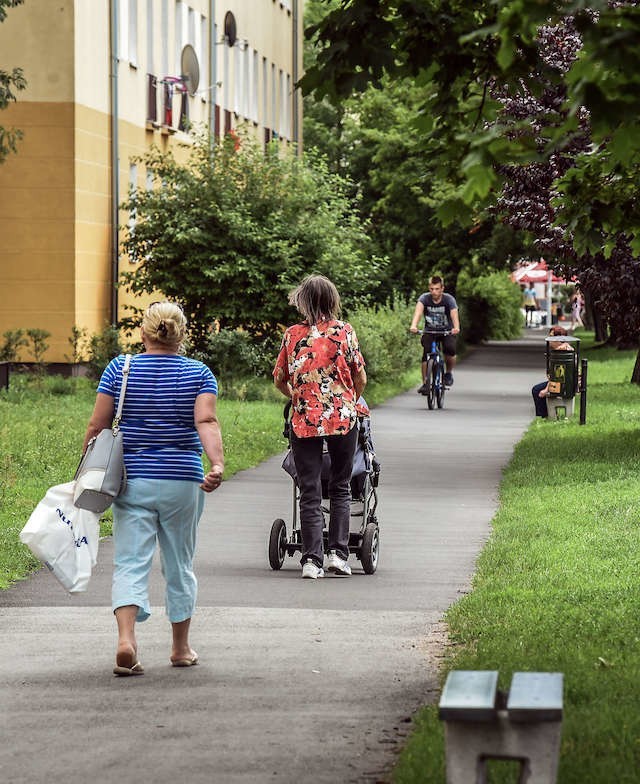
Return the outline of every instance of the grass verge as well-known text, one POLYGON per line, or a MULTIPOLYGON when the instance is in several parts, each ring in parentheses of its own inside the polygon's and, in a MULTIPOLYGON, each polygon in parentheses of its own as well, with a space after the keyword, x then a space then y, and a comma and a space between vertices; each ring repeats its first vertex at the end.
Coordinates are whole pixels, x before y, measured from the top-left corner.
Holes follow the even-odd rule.
MULTIPOLYGON (((640 495, 640 388, 629 383, 636 353, 594 348, 589 336, 583 336, 584 355, 589 359, 587 424, 580 427, 577 416, 564 422, 535 420, 516 449, 501 484, 499 509, 492 523, 492 534, 479 559, 472 591, 446 613, 450 642, 441 681, 451 669, 500 670, 500 688, 507 689, 514 671, 561 671, 565 675, 564 716, 559 779, 564 784, 631 784, 637 782, 640 768, 640 582, 640 532, 638 502, 640 495)), ((398 784, 445 782, 443 730, 434 705, 420 711, 414 732, 400 756, 392 781, 398 784)), ((516 777, 501 770, 492 782, 516 781, 516 777)))
MULTIPOLYGON (((0 458, 0 590, 17 581, 41 565, 17 537, 38 502, 50 486, 69 481, 73 477, 79 460, 82 441, 95 398, 95 384, 85 379, 65 379, 58 377, 29 377, 16 374, 11 377, 10 390, 0 392, 0 442, 3 446, 0 458)), ((287 445, 282 433, 284 398, 274 391, 271 383, 264 380, 260 400, 232 400, 221 398, 218 405, 225 449, 225 478, 229 478, 239 471, 254 466, 271 455, 286 450, 287 445)), ((418 369, 384 384, 371 384, 367 390, 367 400, 372 405, 379 403, 391 396, 418 383, 418 369)), ((101 534, 108 535, 111 531, 111 512, 107 511, 101 521, 101 534)))

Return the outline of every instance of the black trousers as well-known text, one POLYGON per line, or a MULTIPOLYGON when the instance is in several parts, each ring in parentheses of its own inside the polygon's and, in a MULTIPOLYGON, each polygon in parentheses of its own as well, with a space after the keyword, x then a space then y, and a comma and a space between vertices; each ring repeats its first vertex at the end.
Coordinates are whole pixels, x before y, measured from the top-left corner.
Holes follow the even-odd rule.
POLYGON ((351 493, 350 482, 357 439, 358 429, 355 425, 347 434, 322 437, 297 438, 292 432, 291 446, 300 494, 300 516, 303 550, 301 561, 311 560, 321 567, 324 561, 322 497, 322 463, 323 441, 326 440, 331 461, 328 489, 330 504, 330 513, 328 535, 328 550, 334 550, 346 560, 348 553, 351 493))
POLYGON ((536 416, 544 418, 548 416, 548 410, 546 397, 541 398, 538 393, 547 386, 548 382, 545 381, 533 386, 532 390, 532 394, 535 408, 536 416))

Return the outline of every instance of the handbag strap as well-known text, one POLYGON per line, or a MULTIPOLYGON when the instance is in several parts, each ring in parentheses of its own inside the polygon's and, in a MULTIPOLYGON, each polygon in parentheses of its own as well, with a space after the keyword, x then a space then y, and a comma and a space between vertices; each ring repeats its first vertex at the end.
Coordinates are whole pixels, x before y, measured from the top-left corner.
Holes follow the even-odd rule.
POLYGON ((122 384, 118 401, 118 404, 112 427, 114 434, 119 430, 119 424, 121 419, 129 373, 132 359, 132 355, 127 354, 125 358, 125 364, 124 362, 122 384))

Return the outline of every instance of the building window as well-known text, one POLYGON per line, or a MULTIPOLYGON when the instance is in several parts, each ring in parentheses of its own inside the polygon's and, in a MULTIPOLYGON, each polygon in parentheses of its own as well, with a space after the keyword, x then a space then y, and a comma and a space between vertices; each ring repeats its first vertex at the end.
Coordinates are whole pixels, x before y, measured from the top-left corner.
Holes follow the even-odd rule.
POLYGON ((285 120, 284 133, 288 139, 291 139, 291 127, 292 105, 291 80, 291 76, 287 73, 285 83, 285 95, 284 99, 285 111, 285 120))
POLYGON ((275 64, 271 64, 271 119, 270 126, 273 132, 277 131, 277 110, 278 94, 277 71, 275 64))
POLYGON ((119 60, 128 61, 132 66, 137 67, 138 61, 137 36, 138 8, 137 0, 119 0, 118 4, 119 22, 119 60))
POLYGON ((241 103, 242 95, 242 77, 243 53, 240 48, 240 46, 234 46, 233 50, 235 54, 234 61, 234 93, 233 110, 236 115, 240 115, 242 107, 241 103))
POLYGON ((146 9, 147 50, 147 72, 151 74, 156 73, 154 51, 154 21, 153 0, 147 0, 146 9))
MULTIPOLYGON (((197 43, 196 52, 198 59, 202 81, 205 74, 208 73, 208 67, 209 63, 207 54, 208 30, 208 20, 203 14, 200 19, 200 31, 197 43)), ((200 91, 202 100, 207 101, 207 95, 206 91, 200 91)), ((215 57, 215 48, 212 43, 210 50, 215 57)), ((208 78, 205 82, 208 83, 208 78)))
POLYGON ((268 74, 268 62, 266 57, 262 57, 262 123, 265 128, 269 128, 268 111, 268 81, 269 83, 268 74))
POLYGON ((128 60, 129 54, 128 48, 129 40, 129 0, 118 0, 119 27, 118 56, 119 60, 128 60))
POLYGON ((194 9, 190 8, 188 10, 188 40, 187 42, 191 44, 196 52, 197 54, 196 39, 196 13, 194 9))
POLYGON ((169 27, 169 17, 168 0, 162 0, 161 13, 161 34, 162 48, 161 53, 162 57, 161 66, 161 76, 163 77, 169 74, 169 67, 168 63, 169 55, 169 35, 168 31, 169 27))
POLYGON ((130 64, 137 67, 138 63, 138 48, 137 44, 138 34, 138 5, 137 0, 129 0, 129 9, 128 32, 129 37, 128 44, 129 52, 128 57, 130 64))
POLYGON ((250 118, 251 110, 251 78, 252 74, 251 63, 251 54, 252 50, 245 44, 242 54, 242 113, 245 118, 250 118))
POLYGON ((259 87, 260 83, 259 74, 259 58, 257 50, 252 50, 251 59, 251 88, 250 111, 250 117, 253 122, 257 124, 259 120, 259 87))
POLYGON ((278 132, 280 136, 286 136, 287 99, 286 88, 286 80, 284 70, 279 70, 279 79, 280 107, 278 132))
POLYGON ((182 0, 177 0, 175 8, 175 43, 174 66, 172 75, 179 76, 180 74, 181 55, 183 44, 183 36, 186 34, 184 21, 187 9, 182 0))
POLYGON ((147 78, 147 122, 154 124, 157 124, 157 79, 155 75, 148 73, 147 78))
POLYGON ((229 110, 231 102, 230 87, 230 47, 225 45, 223 48, 223 62, 222 85, 222 97, 221 104, 224 110, 229 110))

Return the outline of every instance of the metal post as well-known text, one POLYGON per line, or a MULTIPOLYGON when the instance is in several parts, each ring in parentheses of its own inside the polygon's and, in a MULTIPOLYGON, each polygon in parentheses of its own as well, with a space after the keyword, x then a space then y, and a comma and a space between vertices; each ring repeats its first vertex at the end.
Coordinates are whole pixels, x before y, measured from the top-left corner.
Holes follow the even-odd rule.
POLYGON ((588 359, 582 359, 581 364, 581 373, 580 396, 580 417, 579 424, 582 425, 586 424, 587 393, 587 375, 588 359))
POLYGON ((552 270, 548 268, 547 276, 546 289, 547 311, 547 330, 552 326, 552 312, 551 308, 552 300, 552 270))
POLYGON ((111 0, 110 11, 110 102, 111 114, 110 119, 111 135, 111 289, 110 317, 112 325, 116 327, 118 320, 119 245, 119 190, 120 186, 119 167, 119 116, 118 83, 119 46, 118 31, 118 0, 111 0))

